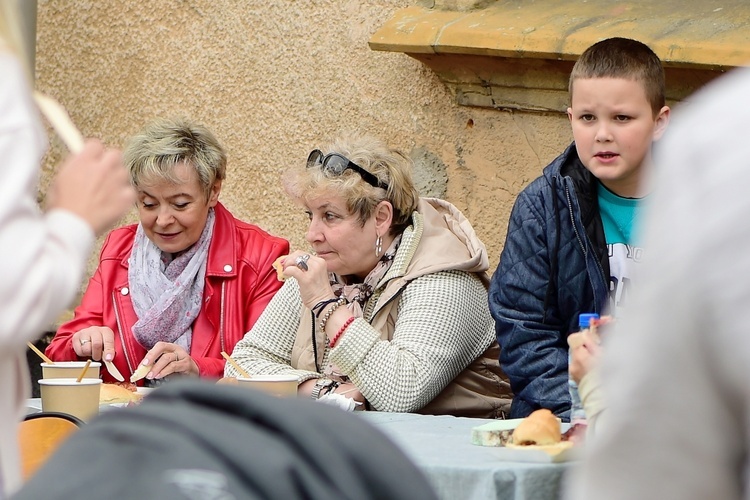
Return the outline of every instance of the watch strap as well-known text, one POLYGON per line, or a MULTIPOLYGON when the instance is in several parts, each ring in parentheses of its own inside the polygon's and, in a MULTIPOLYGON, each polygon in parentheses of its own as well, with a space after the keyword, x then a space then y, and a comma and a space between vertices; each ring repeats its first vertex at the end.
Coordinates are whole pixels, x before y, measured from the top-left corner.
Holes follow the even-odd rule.
POLYGON ((333 380, 326 378, 319 378, 316 383, 312 390, 311 394, 311 398, 315 400, 319 399, 321 390, 325 387, 327 387, 333 384, 333 380))

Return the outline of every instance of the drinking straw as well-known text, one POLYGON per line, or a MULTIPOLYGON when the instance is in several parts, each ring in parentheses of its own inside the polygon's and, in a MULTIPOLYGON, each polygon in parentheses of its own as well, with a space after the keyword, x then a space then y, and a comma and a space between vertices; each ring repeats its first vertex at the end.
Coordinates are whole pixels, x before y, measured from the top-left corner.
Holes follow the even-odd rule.
POLYGON ((84 367, 82 371, 76 380, 77 383, 80 383, 84 377, 91 363, 91 359, 87 360, 84 367))
POLYGON ((249 374, 234 361, 226 352, 222 351, 221 354, 244 378, 251 378, 249 374))

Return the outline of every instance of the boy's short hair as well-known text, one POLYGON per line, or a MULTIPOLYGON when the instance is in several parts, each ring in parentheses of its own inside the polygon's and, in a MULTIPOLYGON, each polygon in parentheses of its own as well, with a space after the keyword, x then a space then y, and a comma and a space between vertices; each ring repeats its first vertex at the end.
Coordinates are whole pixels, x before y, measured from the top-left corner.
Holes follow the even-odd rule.
POLYGON ((665 104, 665 79, 664 70, 660 59, 648 46, 641 42, 627 38, 615 37, 600 41, 586 49, 581 55, 573 67, 569 80, 569 93, 572 100, 573 82, 578 79, 605 78, 620 78, 634 80, 642 84, 655 117, 665 104))

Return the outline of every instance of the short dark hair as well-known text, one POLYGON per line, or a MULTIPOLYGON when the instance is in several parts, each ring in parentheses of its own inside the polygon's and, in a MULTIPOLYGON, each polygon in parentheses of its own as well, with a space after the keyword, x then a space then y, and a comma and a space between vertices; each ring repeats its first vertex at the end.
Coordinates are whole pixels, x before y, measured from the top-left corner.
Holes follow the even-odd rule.
POLYGON ((665 104, 665 78, 664 71, 660 58, 645 44, 633 39, 614 37, 597 42, 583 52, 573 67, 569 80, 569 93, 572 100, 573 82, 578 79, 605 78, 620 78, 633 80, 642 84, 655 116, 665 104))

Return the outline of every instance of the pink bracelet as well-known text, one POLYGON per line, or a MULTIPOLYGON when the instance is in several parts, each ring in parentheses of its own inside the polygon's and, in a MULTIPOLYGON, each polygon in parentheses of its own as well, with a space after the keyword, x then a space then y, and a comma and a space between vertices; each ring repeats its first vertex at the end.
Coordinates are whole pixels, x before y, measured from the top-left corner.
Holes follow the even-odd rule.
POLYGON ((353 316, 349 318, 348 318, 333 338, 330 343, 330 347, 333 348, 349 326, 353 322, 355 318, 353 316))

